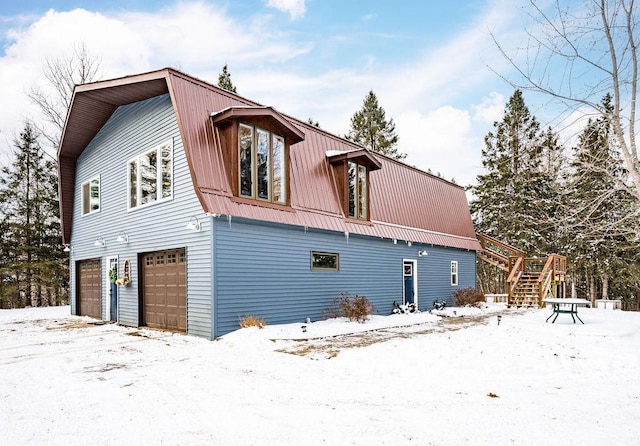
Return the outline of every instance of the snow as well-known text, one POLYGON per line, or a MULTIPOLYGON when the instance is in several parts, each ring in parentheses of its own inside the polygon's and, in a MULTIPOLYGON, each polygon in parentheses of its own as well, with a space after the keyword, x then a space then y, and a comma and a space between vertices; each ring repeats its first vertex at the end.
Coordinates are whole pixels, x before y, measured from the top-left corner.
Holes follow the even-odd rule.
POLYGON ((62 444, 218 445, 533 445, 548 444, 569 445, 636 444, 640 433, 640 347, 640 313, 598 309, 579 309, 584 324, 573 324, 570 315, 560 314, 555 324, 545 323, 549 310, 508 309, 498 303, 482 309, 451 308, 438 312, 374 317, 365 324, 336 320, 242 329, 214 341, 172 333, 105 324, 83 317, 69 316, 69 307, 0 311, 0 445, 62 444))

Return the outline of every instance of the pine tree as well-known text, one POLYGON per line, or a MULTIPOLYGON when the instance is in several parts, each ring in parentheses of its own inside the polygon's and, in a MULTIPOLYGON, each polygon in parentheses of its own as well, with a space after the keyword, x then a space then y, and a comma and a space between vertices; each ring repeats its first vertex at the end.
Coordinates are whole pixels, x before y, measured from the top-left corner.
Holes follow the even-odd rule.
POLYGON ((346 138, 365 147, 370 150, 400 160, 404 159, 408 155, 398 152, 397 146, 398 137, 395 131, 395 125, 392 118, 387 122, 384 109, 378 104, 378 100, 374 92, 370 91, 364 100, 362 108, 353 115, 351 119, 351 128, 346 138))
POLYGON ((225 64, 222 71, 219 75, 218 82, 219 87, 235 94, 237 94, 236 88, 231 80, 231 74, 229 73, 227 64, 225 64))
POLYGON ((588 290, 588 294, 593 300, 598 296, 608 297, 609 280, 626 281, 621 271, 630 270, 619 261, 625 259, 624 263, 628 263, 630 256, 636 258, 631 264, 637 264, 637 250, 637 246, 630 245, 628 235, 634 232, 633 228, 625 229, 625 217, 633 213, 634 200, 631 193, 616 186, 624 181, 626 173, 616 150, 609 117, 612 110, 611 95, 606 95, 602 102, 604 114, 596 119, 590 119, 579 137, 579 144, 573 149, 572 176, 569 182, 565 203, 566 223, 572 236, 567 239, 570 261, 573 266, 574 280, 578 280, 588 290))
POLYGON ((55 165, 53 161, 44 159, 44 152, 37 140, 37 136, 31 124, 27 124, 20 136, 14 143, 15 148, 14 159, 10 165, 3 167, 0 177, 0 202, 2 206, 2 215, 0 223, 3 230, 1 241, 0 275, 4 284, 0 296, 3 306, 36 306, 62 303, 64 299, 63 287, 65 283, 64 257, 60 244, 60 232, 55 165))
POLYGON ((559 161, 561 150, 554 133, 550 129, 543 133, 536 118, 528 111, 521 90, 516 90, 506 106, 503 120, 494 124, 495 132, 490 132, 485 138, 485 147, 482 152, 482 161, 486 173, 477 176, 477 185, 472 188, 475 197, 471 207, 477 231, 490 235, 519 248, 531 255, 544 255, 556 250, 555 244, 558 228, 555 217, 559 199, 559 188, 556 184, 560 169, 559 161))

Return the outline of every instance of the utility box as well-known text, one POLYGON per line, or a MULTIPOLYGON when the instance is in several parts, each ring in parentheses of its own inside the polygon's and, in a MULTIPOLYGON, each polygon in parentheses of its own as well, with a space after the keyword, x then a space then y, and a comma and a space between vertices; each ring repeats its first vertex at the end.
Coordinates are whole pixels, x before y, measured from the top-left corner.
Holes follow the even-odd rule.
POLYGON ((607 299, 600 299, 596 300, 596 308, 602 309, 619 310, 621 309, 621 300, 617 299, 605 300, 607 299))

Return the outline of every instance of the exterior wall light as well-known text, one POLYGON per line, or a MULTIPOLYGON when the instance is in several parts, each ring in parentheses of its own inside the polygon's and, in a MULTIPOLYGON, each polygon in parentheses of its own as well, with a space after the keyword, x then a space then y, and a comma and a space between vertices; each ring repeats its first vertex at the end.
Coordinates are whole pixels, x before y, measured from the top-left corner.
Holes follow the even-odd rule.
POLYGON ((428 254, 428 252, 426 250, 422 250, 418 251, 418 253, 419 258, 420 257, 429 255, 428 254))
POLYGON ((412 242, 411 241, 407 241, 407 246, 410 247, 412 246, 412 242))
POLYGON ((104 238, 102 237, 98 237, 94 243, 94 246, 101 247, 106 247, 106 242, 104 238))
POLYGON ((197 217, 193 216, 190 220, 188 224, 187 224, 185 229, 194 231, 199 232, 201 228, 201 226, 197 217))
POLYGON ((66 252, 71 252, 72 248, 71 248, 70 244, 64 244, 63 247, 64 245, 63 251, 66 252))
POLYGON ((126 243, 128 243, 129 240, 128 237, 124 231, 121 231, 116 239, 117 242, 126 243))

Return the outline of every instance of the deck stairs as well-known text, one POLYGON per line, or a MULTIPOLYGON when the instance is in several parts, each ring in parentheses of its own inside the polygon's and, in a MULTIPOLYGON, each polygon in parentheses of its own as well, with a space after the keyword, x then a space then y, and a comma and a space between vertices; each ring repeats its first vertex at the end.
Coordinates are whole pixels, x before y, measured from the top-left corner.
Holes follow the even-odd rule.
POLYGON ((483 249, 478 252, 478 257, 492 265, 508 273, 506 287, 508 295, 507 306, 543 306, 543 299, 552 296, 557 297, 564 294, 564 284, 566 277, 566 257, 555 254, 551 254, 545 258, 536 257, 530 258, 525 257, 525 252, 489 236, 479 233, 478 238, 483 249))

